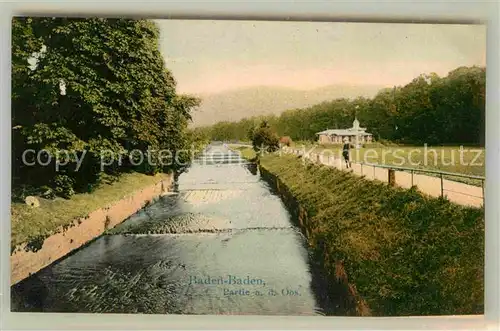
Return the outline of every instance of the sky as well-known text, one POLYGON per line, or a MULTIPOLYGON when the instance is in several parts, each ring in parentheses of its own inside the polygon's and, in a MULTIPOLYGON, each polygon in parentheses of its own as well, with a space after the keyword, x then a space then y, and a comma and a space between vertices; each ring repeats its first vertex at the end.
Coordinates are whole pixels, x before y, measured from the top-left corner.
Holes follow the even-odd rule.
POLYGON ((179 93, 210 94, 253 86, 277 86, 306 90, 334 84, 391 86, 406 84, 420 74, 434 72, 441 76, 460 66, 486 65, 486 26, 476 25, 400 24, 372 23, 290 22, 185 20, 159 20, 161 52, 165 58, 167 67, 175 76, 179 93))

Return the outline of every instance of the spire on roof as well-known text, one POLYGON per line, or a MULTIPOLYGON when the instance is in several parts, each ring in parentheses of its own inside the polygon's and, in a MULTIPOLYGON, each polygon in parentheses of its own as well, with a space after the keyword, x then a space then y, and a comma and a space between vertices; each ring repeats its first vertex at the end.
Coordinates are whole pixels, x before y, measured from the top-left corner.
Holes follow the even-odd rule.
POLYGON ((354 129, 358 129, 360 124, 356 117, 355 118, 353 122, 353 127, 354 129))

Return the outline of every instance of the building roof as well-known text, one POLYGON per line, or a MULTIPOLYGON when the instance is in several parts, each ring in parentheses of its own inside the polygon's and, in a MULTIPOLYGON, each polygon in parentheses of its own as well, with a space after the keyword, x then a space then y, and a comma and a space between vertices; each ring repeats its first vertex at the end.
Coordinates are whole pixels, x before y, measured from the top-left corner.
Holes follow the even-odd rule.
POLYGON ((316 133, 316 135, 326 135, 333 136, 331 135, 344 136, 354 136, 358 135, 367 136, 371 136, 372 134, 365 132, 366 128, 363 128, 359 127, 359 122, 356 117, 353 122, 353 126, 351 128, 345 129, 329 129, 316 133))
MULTIPOLYGON (((351 129, 328 129, 330 130, 326 130, 316 133, 316 135, 328 135, 347 136, 355 136, 357 132, 351 129)), ((365 132, 366 129, 363 128, 359 128, 358 135, 371 136, 372 134, 365 132)))

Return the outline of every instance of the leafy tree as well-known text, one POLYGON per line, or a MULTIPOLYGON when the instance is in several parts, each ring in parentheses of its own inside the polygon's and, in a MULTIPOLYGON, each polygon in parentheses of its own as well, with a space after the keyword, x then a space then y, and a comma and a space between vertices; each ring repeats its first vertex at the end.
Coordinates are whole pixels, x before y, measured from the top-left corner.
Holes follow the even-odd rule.
POLYGON ((159 158, 158 151, 164 149, 175 151, 186 148, 190 143, 187 134, 187 123, 191 120, 190 111, 199 104, 200 99, 176 94, 176 83, 171 73, 167 70, 159 48, 159 30, 153 21, 143 20, 95 18, 89 19, 60 18, 13 18, 12 122, 14 138, 13 166, 16 170, 16 185, 50 185, 68 197, 75 191, 88 191, 100 184, 101 178, 101 156, 114 154, 113 163, 104 170, 115 175, 128 170, 150 173, 173 170, 174 165, 164 166, 157 162, 159 158), (48 166, 26 166, 21 160, 21 153, 28 148, 36 150, 45 149, 51 151, 52 161, 48 166), (152 161, 134 162, 132 150, 139 150, 145 157, 150 155, 152 161), (27 60, 36 57, 36 65, 31 67, 27 60), (56 153, 61 149, 69 151, 70 159, 64 154, 56 153), (56 162, 63 164, 58 172, 54 171, 56 162), (76 172, 78 157, 84 160, 76 172))
POLYGON ((279 149, 279 138, 277 134, 271 129, 267 122, 268 121, 263 121, 259 126, 254 132, 253 137, 252 144, 255 151, 263 153, 264 152, 271 152, 275 151, 279 149))
POLYGON ((251 141, 253 141, 254 137, 254 133, 255 129, 254 127, 250 127, 247 131, 247 138, 251 141))

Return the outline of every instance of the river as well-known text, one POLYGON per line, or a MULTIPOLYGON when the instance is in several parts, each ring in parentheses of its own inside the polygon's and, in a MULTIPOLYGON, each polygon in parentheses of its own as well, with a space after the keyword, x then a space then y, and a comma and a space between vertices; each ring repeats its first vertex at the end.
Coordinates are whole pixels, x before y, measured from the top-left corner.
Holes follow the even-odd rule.
POLYGON ((298 228, 294 226, 290 215, 279 198, 260 177, 256 166, 246 162, 223 145, 211 145, 177 178, 174 192, 145 208, 97 240, 12 287, 12 311, 21 311, 108 313, 205 314, 314 315, 328 314, 336 309, 324 297, 325 289, 311 266, 306 240, 298 228))

